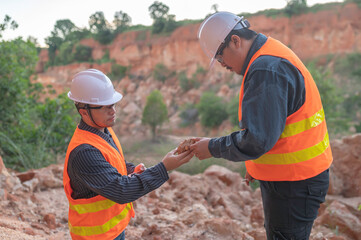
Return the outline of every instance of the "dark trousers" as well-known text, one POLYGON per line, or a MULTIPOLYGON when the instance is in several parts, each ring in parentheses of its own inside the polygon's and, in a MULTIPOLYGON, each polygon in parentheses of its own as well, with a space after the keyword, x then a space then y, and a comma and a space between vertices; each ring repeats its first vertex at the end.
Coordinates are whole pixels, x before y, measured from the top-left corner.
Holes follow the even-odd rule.
POLYGON ((119 236, 114 239, 115 240, 125 240, 125 231, 123 231, 119 236))
POLYGON ((329 170, 326 170, 318 175, 309 179, 298 181, 276 181, 272 182, 266 181, 260 181, 265 220, 264 224, 266 231, 268 240, 305 240, 309 239, 313 223, 317 216, 320 204, 324 202, 329 185, 329 170))

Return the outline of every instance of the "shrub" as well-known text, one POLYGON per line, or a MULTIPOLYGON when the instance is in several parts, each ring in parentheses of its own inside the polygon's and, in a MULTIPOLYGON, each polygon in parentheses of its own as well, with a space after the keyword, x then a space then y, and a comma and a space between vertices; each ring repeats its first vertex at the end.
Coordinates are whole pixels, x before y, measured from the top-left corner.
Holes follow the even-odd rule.
POLYGON ((239 97, 235 97, 231 99, 231 100, 227 106, 227 111, 229 118, 230 122, 235 126, 239 126, 238 110, 239 108, 239 97))
POLYGON ((112 64, 111 69, 111 74, 110 74, 112 79, 121 79, 127 75, 128 67, 117 64, 112 64))
POLYGON ((0 67, 0 94, 3 98, 0 98, 0 154, 3 158, 6 165, 16 170, 24 170, 43 167, 56 162, 56 155, 60 153, 64 154, 76 124, 73 118, 74 107, 71 101, 67 98, 65 93, 51 100, 49 98, 41 102, 37 99, 44 89, 41 84, 32 84, 29 79, 34 71, 37 58, 37 53, 34 44, 30 42, 25 42, 21 39, 17 39, 12 41, 2 41, 0 49, 0 67))
POLYGON ((81 45, 77 45, 75 49, 74 55, 74 59, 75 61, 86 62, 91 60, 92 58, 92 48, 88 46, 81 45))
POLYGON ((181 72, 178 77, 180 86, 181 87, 184 92, 185 90, 185 92, 189 90, 197 85, 196 82, 197 81, 193 78, 189 79, 189 77, 188 79, 185 72, 181 72))
POLYGON ((217 96, 213 93, 207 92, 202 95, 199 103, 197 107, 199 111, 200 118, 201 124, 205 127, 212 128, 218 126, 226 119, 227 119, 228 115, 225 109, 224 103, 223 103, 221 98, 217 96))
POLYGON ((65 65, 71 63, 74 59, 73 48, 74 44, 71 42, 63 42, 60 47, 59 49, 59 53, 56 55, 55 60, 55 65, 65 65))
POLYGON ((339 133, 343 133, 347 131, 349 127, 350 118, 345 114, 345 110, 342 106, 343 99, 342 94, 339 88, 337 88, 336 84, 329 71, 323 71, 318 68, 311 62, 307 67, 313 77, 316 84, 318 88, 321 98, 325 114, 329 132, 332 137, 339 133))
POLYGON ((163 83, 165 82, 167 78, 171 77, 174 73, 175 72, 170 71, 164 64, 160 63, 159 63, 155 65, 153 72, 153 78, 163 83))

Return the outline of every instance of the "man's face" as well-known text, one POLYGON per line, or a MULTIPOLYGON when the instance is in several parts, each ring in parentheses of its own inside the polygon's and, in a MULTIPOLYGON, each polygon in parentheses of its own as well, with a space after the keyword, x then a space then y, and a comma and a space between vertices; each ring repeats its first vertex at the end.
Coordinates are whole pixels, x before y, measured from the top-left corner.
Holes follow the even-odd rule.
POLYGON ((90 109, 92 117, 94 121, 94 123, 91 119, 87 111, 88 110, 82 109, 82 114, 81 114, 85 122, 89 125, 96 128, 102 127, 102 128, 114 126, 116 117, 116 113, 115 104, 111 104, 113 105, 104 106, 90 105, 90 109), (94 124, 95 121, 97 125, 94 124))
POLYGON ((217 54, 215 57, 218 62, 224 67, 229 70, 238 74, 241 74, 242 67, 244 62, 242 56, 241 40, 238 36, 234 35, 233 35, 228 43, 222 43, 217 52, 217 54))

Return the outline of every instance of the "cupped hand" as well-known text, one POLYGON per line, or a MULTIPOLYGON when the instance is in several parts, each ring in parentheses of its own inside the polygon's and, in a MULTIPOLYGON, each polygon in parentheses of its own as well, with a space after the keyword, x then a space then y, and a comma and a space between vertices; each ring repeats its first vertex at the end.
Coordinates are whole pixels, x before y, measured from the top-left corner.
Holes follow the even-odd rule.
POLYGON ((190 160, 194 155, 193 151, 189 150, 177 155, 176 154, 176 149, 171 150, 173 151, 168 152, 166 156, 164 157, 162 161, 167 171, 173 170, 190 161, 190 160))

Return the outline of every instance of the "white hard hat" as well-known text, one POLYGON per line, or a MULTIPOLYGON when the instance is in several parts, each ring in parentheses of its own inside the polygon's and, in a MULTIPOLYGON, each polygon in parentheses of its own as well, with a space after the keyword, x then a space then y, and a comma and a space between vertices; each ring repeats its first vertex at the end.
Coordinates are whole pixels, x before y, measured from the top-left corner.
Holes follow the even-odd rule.
POLYGON ((108 77, 102 72, 98 70, 94 69, 89 69, 80 72, 75 75, 72 81, 70 90, 68 93, 68 97, 72 100, 76 102, 88 104, 100 105, 104 106, 113 104, 121 100, 123 96, 119 92, 115 91, 112 83, 108 77))
POLYGON ((246 28, 250 26, 247 20, 243 20, 243 17, 240 17, 232 13, 226 12, 217 12, 204 20, 200 26, 198 32, 198 37, 201 47, 204 52, 210 59, 210 66, 212 67, 215 60, 215 55, 219 47, 224 40, 227 36, 237 25, 237 29, 246 28))

